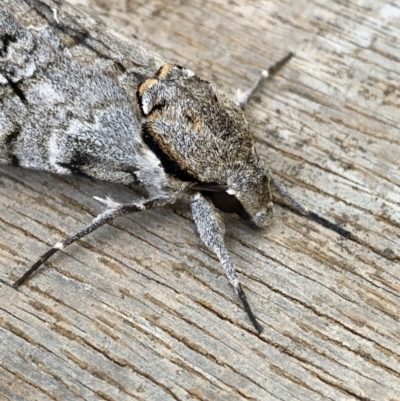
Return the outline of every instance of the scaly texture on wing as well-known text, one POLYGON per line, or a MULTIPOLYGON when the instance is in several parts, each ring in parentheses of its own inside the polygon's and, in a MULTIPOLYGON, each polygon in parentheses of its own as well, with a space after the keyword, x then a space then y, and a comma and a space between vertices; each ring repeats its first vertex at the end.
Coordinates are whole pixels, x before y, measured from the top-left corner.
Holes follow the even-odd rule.
MULTIPOLYGON (((73 26, 74 17, 78 21, 78 14, 60 12, 41 2, 31 1, 38 11, 38 19, 30 22, 37 24, 41 15, 46 17, 45 24, 23 26, 15 17, 16 1, 12 4, 14 9, 12 14, 4 5, 0 6, 0 163, 18 165, 27 168, 44 170, 61 174, 81 174, 92 178, 126 184, 161 187, 166 178, 158 160, 142 141, 140 134, 140 124, 135 93, 138 81, 153 73, 163 61, 144 51, 136 69, 127 69, 100 51, 96 52, 93 42, 99 47, 107 45, 86 35, 84 26, 73 26), (51 20, 53 26, 58 26, 67 47, 46 20, 51 20), (81 40, 72 45, 67 39, 81 40), (52 12, 52 20, 48 15, 48 11, 52 12), (98 57, 89 57, 92 52, 98 57), (62 17, 66 24, 59 22, 62 17)), ((24 3, 20 3, 19 15, 23 18, 24 3)))

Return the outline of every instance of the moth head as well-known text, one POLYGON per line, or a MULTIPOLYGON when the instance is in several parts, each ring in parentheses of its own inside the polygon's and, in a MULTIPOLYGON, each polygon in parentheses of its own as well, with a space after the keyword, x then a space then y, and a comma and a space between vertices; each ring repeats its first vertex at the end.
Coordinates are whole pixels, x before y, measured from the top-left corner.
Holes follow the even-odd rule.
POLYGON ((272 199, 271 184, 271 177, 268 170, 254 152, 246 165, 234 172, 228 181, 229 186, 228 193, 236 197, 243 207, 243 211, 239 213, 244 220, 249 220, 255 225, 259 227, 267 226, 271 221, 274 215, 274 211, 272 199))
POLYGON ((242 110, 228 98, 216 90, 212 84, 200 78, 187 68, 170 64, 166 64, 160 68, 153 78, 147 79, 138 86, 137 99, 143 116, 142 135, 145 142, 160 159, 167 173, 185 181, 194 181, 192 188, 198 190, 211 199, 216 207, 225 212, 238 214, 258 227, 266 226, 272 220, 273 210, 269 173, 256 155, 247 120, 242 110))
POLYGON ((211 199, 214 205, 220 210, 227 213, 236 213, 244 220, 249 222, 253 225, 259 227, 267 226, 273 218, 274 214, 271 187, 271 180, 269 172, 258 158, 256 158, 232 171, 228 181, 228 185, 196 185, 195 188, 200 190, 211 199))

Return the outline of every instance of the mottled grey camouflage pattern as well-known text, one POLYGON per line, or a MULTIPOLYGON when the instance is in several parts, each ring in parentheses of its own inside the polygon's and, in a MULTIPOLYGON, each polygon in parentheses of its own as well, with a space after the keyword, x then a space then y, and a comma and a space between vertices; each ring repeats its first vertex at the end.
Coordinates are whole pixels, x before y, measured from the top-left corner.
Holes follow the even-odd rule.
MULTIPOLYGON (((224 225, 213 204, 224 211, 237 212, 257 226, 267 226, 273 215, 270 173, 256 155, 247 121, 242 110, 247 100, 261 80, 248 92, 233 102, 187 68, 169 64, 147 50, 139 43, 126 43, 103 26, 65 2, 50 0, 3 0, 0 6, 0 163, 62 174, 79 174, 90 178, 140 187, 149 197, 140 203, 120 204, 109 199, 98 199, 109 208, 82 230, 53 246, 15 285, 19 285, 54 253, 98 228, 118 216, 168 204, 186 196, 190 201, 194 218, 202 240, 218 257, 227 276, 241 300, 255 328, 261 331, 247 301, 224 243, 224 225)), ((282 195, 301 213, 307 215, 308 211, 292 199, 281 184, 275 183, 282 195)), ((289 59, 290 55, 271 69, 276 69, 289 59)))
MULTIPOLYGON (((38 169, 60 174, 81 174, 91 178, 127 184, 140 183, 148 189, 161 187, 167 184, 167 178, 159 161, 143 142, 140 133, 140 118, 136 98, 137 77, 151 76, 163 62, 143 49, 139 65, 132 73, 121 65, 117 66, 102 55, 90 56, 92 46, 86 46, 92 39, 87 39, 90 35, 81 27, 65 28, 54 19, 54 12, 48 7, 50 22, 62 27, 60 31, 79 32, 77 42, 68 48, 64 45, 47 22, 37 16, 37 20, 31 21, 30 28, 26 30, 4 6, 0 7, 0 163, 17 165, 27 168, 38 169)), ((7 6, 26 8, 30 18, 32 14, 27 3, 12 1, 7 6)), ((63 14, 59 10, 57 20, 61 20, 63 14)), ((18 14, 22 20, 24 14, 18 10, 18 14)), ((68 40, 75 35, 68 34, 68 40)), ((43 2, 31 2, 37 5, 43 2)))
POLYGON ((229 280, 240 297, 255 328, 261 330, 250 309, 223 240, 223 223, 211 202, 202 195, 212 189, 222 193, 222 203, 231 201, 258 226, 267 225, 272 215, 272 207, 268 173, 257 157, 243 112, 238 106, 221 94, 209 83, 199 78, 191 71, 183 67, 167 64, 137 43, 128 44, 116 38, 102 26, 64 2, 33 0, 9 0, 0 5, 0 163, 64 174, 78 174, 94 179, 139 186, 147 192, 149 200, 141 203, 121 205, 111 200, 100 200, 109 208, 84 229, 54 246, 16 283, 17 286, 54 253, 120 215, 165 205, 183 197, 191 199, 194 218, 203 241, 218 256, 229 280))
POLYGON ((0 164, 10 164, 62 174, 80 174, 91 178, 129 185, 136 184, 146 189, 151 196, 172 193, 187 187, 187 182, 226 185, 230 194, 235 196, 256 225, 265 226, 273 215, 268 172, 256 156, 246 118, 240 108, 215 89, 212 84, 200 79, 189 70, 169 65, 159 68, 164 64, 162 60, 138 45, 131 45, 130 63, 118 55, 120 42, 104 32, 97 34, 95 29, 79 25, 73 9, 65 4, 32 0, 25 2, 14 0, 0 8, 0 39, 2 47, 0 55, 0 164), (142 81, 140 99, 142 105, 138 105, 137 88, 142 81), (36 9, 36 18, 31 18, 34 14, 28 5, 36 9))

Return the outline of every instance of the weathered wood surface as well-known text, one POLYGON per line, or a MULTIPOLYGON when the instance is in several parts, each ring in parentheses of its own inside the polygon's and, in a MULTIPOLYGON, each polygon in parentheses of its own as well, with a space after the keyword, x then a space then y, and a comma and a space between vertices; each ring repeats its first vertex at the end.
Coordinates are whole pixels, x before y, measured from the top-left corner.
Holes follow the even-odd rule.
POLYGON ((90 196, 109 194, 122 201, 132 195, 126 188, 11 168, 0 169, 0 400, 250 400, 400 400, 400 131, 400 3, 379 0, 339 1, 320 0, 278 1, 181 1, 87 0, 85 9, 117 27, 128 37, 135 34, 166 59, 185 64, 229 94, 252 84, 261 70, 291 50, 297 55, 282 72, 260 90, 247 111, 260 153, 300 201, 352 231, 352 240, 347 240, 277 205, 277 220, 266 230, 254 231, 227 215, 227 241, 250 301, 265 330, 260 339, 254 332, 218 264, 200 242, 188 211, 170 208, 121 218, 52 258, 49 264, 17 291, 10 284, 51 244, 87 223, 102 208, 90 196))

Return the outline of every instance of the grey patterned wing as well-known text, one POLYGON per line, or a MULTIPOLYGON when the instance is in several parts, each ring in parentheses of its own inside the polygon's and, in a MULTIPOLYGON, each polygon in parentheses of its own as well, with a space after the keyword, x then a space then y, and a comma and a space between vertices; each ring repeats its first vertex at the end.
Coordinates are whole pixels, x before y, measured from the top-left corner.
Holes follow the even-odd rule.
POLYGON ((158 160, 142 141, 140 134, 140 115, 136 99, 136 90, 138 82, 154 74, 163 61, 137 44, 129 44, 114 37, 91 19, 67 4, 60 4, 53 2, 13 0, 0 5, 0 163, 64 174, 79 174, 97 179, 126 184, 141 184, 145 186, 159 186, 159 182, 166 178, 158 160))
POLYGON ((69 50, 71 57, 80 63, 103 73, 116 81, 123 81, 128 92, 129 85, 133 85, 132 89, 136 88, 138 82, 153 76, 160 66, 165 63, 159 56, 145 48, 140 41, 130 37, 129 42, 117 32, 110 29, 74 7, 65 1, 41 0, 7 0, 6 6, 22 25, 39 28, 45 26, 49 26, 65 48, 69 50))

